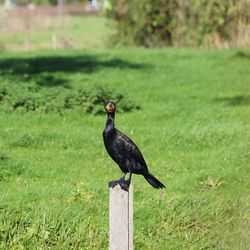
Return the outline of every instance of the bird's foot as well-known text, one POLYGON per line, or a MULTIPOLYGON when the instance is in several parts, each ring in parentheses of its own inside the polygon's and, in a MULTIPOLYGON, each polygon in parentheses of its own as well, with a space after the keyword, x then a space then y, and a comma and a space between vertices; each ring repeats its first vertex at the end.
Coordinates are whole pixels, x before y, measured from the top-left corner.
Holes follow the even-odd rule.
POLYGON ((129 183, 128 182, 124 180, 120 180, 119 183, 119 184, 121 188, 122 190, 123 188, 123 190, 128 192, 129 190, 129 183))
POLYGON ((119 184, 121 188, 122 190, 123 188, 123 190, 128 192, 129 190, 129 184, 130 184, 129 182, 122 179, 118 180, 113 180, 108 183, 109 188, 113 188, 117 185, 119 184))
POLYGON ((109 188, 113 188, 117 185, 119 184, 120 180, 113 180, 109 182, 108 185, 109 188))

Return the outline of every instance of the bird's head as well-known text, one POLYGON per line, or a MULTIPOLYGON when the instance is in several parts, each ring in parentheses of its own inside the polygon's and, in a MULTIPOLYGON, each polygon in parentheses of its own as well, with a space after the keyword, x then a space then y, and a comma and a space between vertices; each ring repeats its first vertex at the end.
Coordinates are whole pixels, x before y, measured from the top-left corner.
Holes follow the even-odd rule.
POLYGON ((116 109, 116 106, 114 102, 110 101, 106 103, 105 108, 106 112, 109 113, 114 113, 116 109))

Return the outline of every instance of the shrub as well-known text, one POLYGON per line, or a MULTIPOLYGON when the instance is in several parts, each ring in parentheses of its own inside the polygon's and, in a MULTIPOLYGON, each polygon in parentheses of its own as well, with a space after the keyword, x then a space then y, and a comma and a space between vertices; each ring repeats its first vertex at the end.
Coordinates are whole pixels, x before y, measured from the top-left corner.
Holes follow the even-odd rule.
POLYGON ((220 44, 237 42, 239 31, 244 26, 246 33, 248 28, 250 17, 250 4, 245 0, 189 0, 191 1, 182 0, 178 1, 174 0, 143 0, 139 1, 133 0, 111 0, 112 4, 112 8, 107 11, 107 16, 115 21, 116 34, 113 36, 114 42, 125 45, 142 45, 148 47, 164 46, 168 45, 183 46, 211 46, 220 44))
POLYGON ((5 83, 0 83, 0 103, 5 109, 5 111, 12 112, 31 112, 54 113, 64 115, 70 110, 77 109, 85 113, 96 115, 104 113, 104 104, 109 100, 115 101, 119 107, 119 112, 129 112, 140 107, 127 99, 123 94, 104 89, 99 87, 88 91, 79 88, 71 89, 63 87, 51 88, 42 87, 36 84, 28 84, 20 86, 15 86, 5 83))

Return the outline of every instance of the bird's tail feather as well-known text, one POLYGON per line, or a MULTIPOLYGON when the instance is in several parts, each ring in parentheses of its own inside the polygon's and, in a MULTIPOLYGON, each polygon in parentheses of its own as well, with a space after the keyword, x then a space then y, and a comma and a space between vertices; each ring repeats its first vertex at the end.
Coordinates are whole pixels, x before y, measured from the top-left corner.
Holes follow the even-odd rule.
POLYGON ((148 182, 150 184, 155 188, 159 189, 161 188, 165 188, 165 185, 162 183, 155 177, 151 174, 149 173, 148 173, 144 175, 144 177, 148 182))

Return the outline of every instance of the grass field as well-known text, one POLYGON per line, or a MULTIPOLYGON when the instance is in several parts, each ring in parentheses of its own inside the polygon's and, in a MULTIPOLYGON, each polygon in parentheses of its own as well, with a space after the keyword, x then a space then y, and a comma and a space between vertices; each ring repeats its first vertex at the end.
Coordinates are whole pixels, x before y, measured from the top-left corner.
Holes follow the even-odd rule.
POLYGON ((53 48, 55 46, 59 48, 96 49, 104 48, 108 43, 107 38, 111 31, 107 24, 107 20, 101 15, 99 16, 86 16, 82 17, 74 16, 65 16, 63 20, 57 17, 39 16, 33 19, 9 18, 9 28, 2 27, 0 22, 0 51, 5 50, 10 50, 15 51, 53 48), (19 25, 19 29, 15 30, 15 26, 19 25), (26 29, 27 21, 30 28, 26 29))
MULTIPOLYGON (((141 176, 134 176, 134 239, 135 249, 250 249, 250 215, 249 208, 250 172, 250 52, 233 50, 207 51, 176 49, 149 50, 144 49, 118 49, 95 51, 44 51, 28 53, 3 53, 0 58, 0 84, 7 85, 16 90, 16 96, 25 89, 28 96, 33 94, 29 87, 38 85, 45 97, 50 92, 73 91, 80 88, 94 92, 98 86, 122 94, 141 109, 117 114, 116 125, 120 130, 131 136, 141 149, 151 171, 166 185, 166 189, 162 191, 152 189, 141 176)), ((45 113, 42 109, 37 111, 23 110, 13 110, 9 101, 0 104, 0 249, 108 249, 108 180, 120 177, 120 171, 110 159, 104 149, 102 135, 106 117, 102 115, 85 114, 81 108, 73 108, 64 113, 45 113)), ((60 102, 60 95, 54 97, 54 102, 60 102)))

